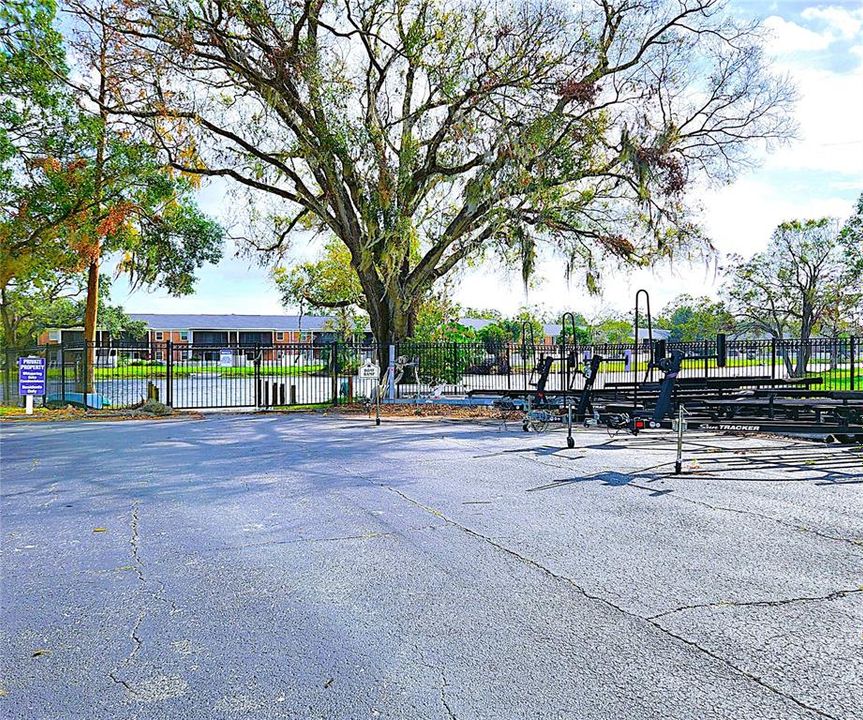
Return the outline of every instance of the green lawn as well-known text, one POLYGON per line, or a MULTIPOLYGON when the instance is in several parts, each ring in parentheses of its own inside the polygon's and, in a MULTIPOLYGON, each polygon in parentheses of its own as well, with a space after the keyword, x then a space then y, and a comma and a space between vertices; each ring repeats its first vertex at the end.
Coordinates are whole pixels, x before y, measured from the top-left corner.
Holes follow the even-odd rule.
MULTIPOLYGON (((759 367, 770 367, 770 357, 753 359, 734 357, 736 358, 728 358, 726 364, 723 368, 719 368, 715 359, 707 360, 708 369, 720 371, 719 376, 724 368, 759 367)), ((625 361, 619 360, 617 361, 604 361, 601 365, 601 372, 625 372, 625 361)), ((701 369, 705 368, 705 361, 696 359, 684 359, 681 366, 683 370, 701 369)), ((648 360, 645 354, 639 353, 639 361, 636 369, 634 364, 630 362, 630 372, 634 369, 643 373, 648 369, 648 360)), ((523 365, 512 365, 512 374, 523 372, 523 365)), ((581 359, 579 359, 582 366, 589 364, 581 359)), ((777 366, 782 361, 777 358, 777 366)), ((529 373, 532 367, 527 367, 529 373)))
POLYGON ((850 371, 846 370, 833 370, 835 371, 815 372, 806 373, 810 377, 823 377, 823 383, 813 388, 817 390, 835 390, 840 391, 863 390, 863 379, 859 375, 855 376, 855 387, 851 388, 851 380, 850 371))
MULTIPOLYGON (((167 367, 163 365, 127 365, 114 368, 96 367, 95 372, 96 379, 104 379, 163 378, 167 376, 167 367)), ((175 364, 172 369, 173 377, 190 377, 198 375, 211 375, 216 374, 220 377, 253 377, 255 373, 254 366, 225 367, 175 364)), ((301 366, 283 365, 269 365, 264 363, 259 370, 262 377, 272 376, 287 377, 321 373, 326 367, 322 364, 301 366)))

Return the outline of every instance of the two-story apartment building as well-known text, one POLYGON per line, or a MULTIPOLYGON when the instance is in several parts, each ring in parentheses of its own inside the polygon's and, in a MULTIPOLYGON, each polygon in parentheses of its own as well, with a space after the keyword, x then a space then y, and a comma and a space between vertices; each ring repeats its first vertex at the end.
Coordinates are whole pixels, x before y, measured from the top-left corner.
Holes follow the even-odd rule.
MULTIPOLYGON (((170 314, 169 314, 131 313, 130 318, 145 325, 145 335, 140 338, 111 338, 106 330, 97 332, 97 340, 103 354, 110 351, 110 346, 120 347, 128 354, 146 356, 156 360, 166 359, 168 341, 172 344, 175 360, 185 359, 191 352, 191 347, 195 345, 197 353, 205 359, 216 359, 219 347, 266 347, 268 356, 277 357, 291 345, 303 344, 312 346, 332 341, 336 337, 330 317, 307 315, 170 314)), ((48 330, 42 333, 39 342, 46 345, 63 343, 68 346, 83 342, 83 327, 69 327, 48 330)))
MULTIPOLYGON (((240 356, 263 348, 267 360, 277 359, 288 353, 302 351, 296 346, 308 346, 308 352, 314 354, 314 348, 337 339, 333 318, 327 316, 305 315, 176 314, 154 313, 131 313, 130 318, 146 326, 145 336, 138 338, 111 338, 109 332, 100 330, 97 334, 99 361, 112 365, 118 354, 153 360, 167 360, 168 347, 172 348, 172 359, 178 361, 187 359, 218 360, 220 347, 240 348, 240 356)), ((44 345, 63 344, 70 348, 83 343, 83 327, 67 327, 48 330, 42 333, 38 342, 44 345)), ((560 324, 545 324, 543 336, 536 341, 549 345, 554 344, 561 331, 560 324)), ((460 324, 477 329, 489 324, 489 320, 473 318, 460 318, 460 324)), ((372 335, 367 331, 364 338, 369 341, 372 335)))

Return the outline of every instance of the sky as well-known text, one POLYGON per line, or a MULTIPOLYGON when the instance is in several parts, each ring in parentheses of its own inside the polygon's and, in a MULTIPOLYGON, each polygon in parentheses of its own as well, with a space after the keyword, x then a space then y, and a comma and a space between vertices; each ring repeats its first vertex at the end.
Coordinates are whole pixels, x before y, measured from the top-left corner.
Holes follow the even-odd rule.
MULTIPOLYGON (((526 295, 519 274, 491 264, 461 272, 455 283, 455 300, 465 307, 492 308, 511 316, 523 305, 539 306, 551 314, 571 310, 592 318, 609 311, 629 311, 637 287, 650 291, 654 312, 680 293, 717 296, 720 280, 716 268, 725 253, 738 253, 747 257, 765 248, 773 228, 787 219, 829 216, 847 218, 863 188, 863 0, 832 2, 731 0, 730 9, 745 16, 761 18, 771 35, 767 48, 777 71, 792 76, 800 97, 795 111, 799 129, 797 140, 762 157, 759 168, 742 174, 731 185, 704 190, 697 200, 703 209, 701 221, 718 252, 716 260, 605 276, 602 295, 593 297, 575 283, 568 286, 560 259, 547 254, 540 258, 536 280, 526 295)), ((201 269, 195 295, 175 299, 159 289, 130 291, 122 276, 114 281, 112 299, 130 312, 163 312, 276 314, 293 310, 283 308, 266 268, 229 245, 220 264, 201 269)), ((218 218, 225 217, 232 201, 218 185, 203 189, 199 201, 202 208, 218 218)), ((313 257, 316 248, 300 241, 295 250, 297 259, 313 257)))

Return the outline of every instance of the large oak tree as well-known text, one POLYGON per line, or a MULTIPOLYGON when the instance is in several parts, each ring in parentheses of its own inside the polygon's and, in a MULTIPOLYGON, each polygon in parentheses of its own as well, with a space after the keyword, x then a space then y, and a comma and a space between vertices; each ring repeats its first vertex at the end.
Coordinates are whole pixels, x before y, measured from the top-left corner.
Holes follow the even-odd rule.
POLYGON ((734 312, 744 327, 767 333, 775 339, 800 338, 793 345, 797 352, 796 363, 792 366, 787 345, 783 344, 783 354, 789 374, 801 376, 805 373, 811 352, 808 340, 820 329, 830 335, 842 326, 851 331, 863 308, 863 244, 859 230, 863 213, 863 195, 855 212, 843 226, 839 220, 828 218, 787 221, 776 228, 766 249, 745 260, 737 255, 729 258, 725 291, 734 312))
POLYGON ((130 65, 111 108, 135 116, 181 171, 230 179, 276 201, 274 238, 255 242, 265 253, 283 251, 297 233, 311 230, 344 243, 361 285, 374 334, 382 344, 410 336, 417 308, 436 282, 466 260, 498 251, 530 274, 541 241, 559 247, 569 271, 582 271, 593 288, 604 256, 639 265, 706 242, 687 211, 686 192, 701 179, 727 180, 748 158, 754 142, 783 140, 793 130, 786 114, 792 94, 786 82, 766 70, 758 26, 733 19, 720 0, 597 0, 512 2, 419 0, 130 0, 110 23, 127 37, 130 65))

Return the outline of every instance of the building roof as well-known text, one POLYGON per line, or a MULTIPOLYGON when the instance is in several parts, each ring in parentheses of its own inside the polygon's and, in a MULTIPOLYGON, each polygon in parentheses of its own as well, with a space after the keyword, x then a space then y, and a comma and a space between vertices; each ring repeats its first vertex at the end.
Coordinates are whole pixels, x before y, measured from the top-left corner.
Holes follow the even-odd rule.
MULTIPOLYGON (((658 328, 652 328, 652 335, 654 340, 662 340, 660 339, 668 340, 670 337, 671 331, 658 328)), ((638 337, 639 340, 644 340, 649 339, 648 328, 639 328, 638 337)))
MULTIPOLYGON (((332 329, 328 322, 332 320, 330 316, 296 315, 251 315, 229 314, 172 314, 150 313, 129 313, 130 319, 145 323, 150 330, 209 330, 224 331, 228 330, 255 331, 294 331, 298 330, 320 332, 332 329)), ((496 321, 482 318, 463 317, 457 322, 477 331, 496 321)), ((562 325, 555 323, 544 324, 544 336, 556 337, 561 333, 562 325)))
POLYGON ((325 331, 331 328, 326 324, 332 319, 327 316, 299 315, 250 315, 228 314, 172 314, 130 313, 129 318, 144 323, 152 330, 228 330, 261 331, 325 331))

